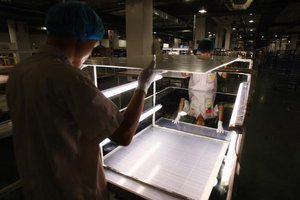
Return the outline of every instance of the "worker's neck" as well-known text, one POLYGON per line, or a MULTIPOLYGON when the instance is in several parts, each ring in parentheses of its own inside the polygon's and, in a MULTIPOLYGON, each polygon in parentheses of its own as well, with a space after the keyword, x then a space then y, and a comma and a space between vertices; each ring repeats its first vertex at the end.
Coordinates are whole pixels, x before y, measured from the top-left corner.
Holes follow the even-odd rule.
POLYGON ((54 46, 62 51, 66 57, 67 57, 71 64, 73 61, 74 55, 76 50, 77 38, 66 37, 62 37, 52 36, 51 35, 47 37, 46 44, 54 46))

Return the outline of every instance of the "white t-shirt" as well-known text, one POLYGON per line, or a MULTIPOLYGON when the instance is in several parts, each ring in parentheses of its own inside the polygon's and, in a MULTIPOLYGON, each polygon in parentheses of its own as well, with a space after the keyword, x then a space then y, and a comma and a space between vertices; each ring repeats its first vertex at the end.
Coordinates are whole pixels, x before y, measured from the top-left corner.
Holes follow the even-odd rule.
POLYGON ((112 135, 119 126, 123 119, 118 107, 103 95, 94 85, 86 73, 72 66, 61 51, 52 46, 46 45, 35 55, 25 60, 16 66, 10 74, 7 94, 8 104, 13 124, 14 146, 17 166, 21 178, 26 199, 36 200, 71 199, 81 200, 92 199, 107 199, 107 193, 105 177, 100 157, 99 142, 112 135))
POLYGON ((215 92, 211 91, 205 91, 207 92, 201 91, 193 91, 193 95, 190 99, 190 101, 185 100, 184 104, 183 111, 187 113, 187 114, 196 118, 201 114, 204 119, 209 119, 217 117, 218 109, 216 105, 214 108, 215 92))
POLYGON ((215 72, 207 72, 209 73, 201 74, 191 74, 189 82, 189 87, 188 85, 189 90, 194 90, 207 91, 216 90, 217 88, 217 73, 215 72))

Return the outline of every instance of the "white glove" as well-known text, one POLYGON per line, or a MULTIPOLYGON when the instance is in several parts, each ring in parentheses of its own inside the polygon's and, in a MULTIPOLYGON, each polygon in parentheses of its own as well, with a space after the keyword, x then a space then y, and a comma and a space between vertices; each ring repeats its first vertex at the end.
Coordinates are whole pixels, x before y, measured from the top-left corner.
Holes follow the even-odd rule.
POLYGON ((218 132, 216 133, 224 133, 224 129, 222 125, 222 121, 218 121, 218 127, 216 131, 218 132))
POLYGON ((146 95, 150 86, 154 80, 155 76, 163 73, 164 72, 160 70, 154 71, 154 62, 152 61, 149 65, 148 67, 144 68, 140 75, 139 74, 138 80, 138 84, 137 89, 142 90, 143 90, 146 95))
POLYGON ((172 122, 175 124, 178 124, 181 116, 181 113, 179 111, 176 117, 172 122))

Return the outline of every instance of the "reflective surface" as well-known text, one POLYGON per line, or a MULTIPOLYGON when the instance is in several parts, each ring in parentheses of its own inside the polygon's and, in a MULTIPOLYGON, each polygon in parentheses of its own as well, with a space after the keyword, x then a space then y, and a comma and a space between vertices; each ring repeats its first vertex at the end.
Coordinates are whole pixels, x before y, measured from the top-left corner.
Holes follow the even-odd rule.
MULTIPOLYGON (((162 190, 181 195, 188 198, 195 199, 208 199, 215 181, 228 145, 227 141, 213 139, 192 134, 188 134, 171 130, 153 127, 145 129, 135 136, 130 146, 124 147, 119 147, 104 158, 104 164, 119 172, 149 184, 162 190)), ((125 180, 120 179, 117 183, 126 187, 125 180)), ((207 128, 202 128, 197 132, 206 132, 207 128)), ((186 130, 190 126, 186 124, 186 130)))
POLYGON ((143 68, 149 65, 154 59, 156 60, 156 64, 155 68, 165 70, 176 72, 184 72, 205 73, 214 70, 223 66, 231 63, 238 58, 234 58, 225 56, 215 56, 212 58, 206 59, 200 58, 194 55, 162 55, 155 58, 153 56, 148 56, 125 58, 124 57, 118 58, 113 57, 111 58, 106 57, 96 58, 91 58, 86 61, 85 65, 104 65, 114 67, 124 68, 126 65, 126 68, 134 68, 138 69, 143 68))

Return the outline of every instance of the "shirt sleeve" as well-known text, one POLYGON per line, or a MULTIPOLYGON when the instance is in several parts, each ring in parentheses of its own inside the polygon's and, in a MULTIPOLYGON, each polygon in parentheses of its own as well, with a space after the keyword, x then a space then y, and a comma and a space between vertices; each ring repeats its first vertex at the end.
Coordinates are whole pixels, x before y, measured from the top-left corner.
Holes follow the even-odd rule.
POLYGON ((123 119, 123 115, 119 112, 119 108, 109 99, 105 97, 93 83, 89 78, 79 74, 71 79, 71 81, 68 81, 63 93, 64 98, 67 103, 68 107, 79 127, 82 132, 88 139, 101 141, 113 134, 115 130, 119 127, 123 119))

